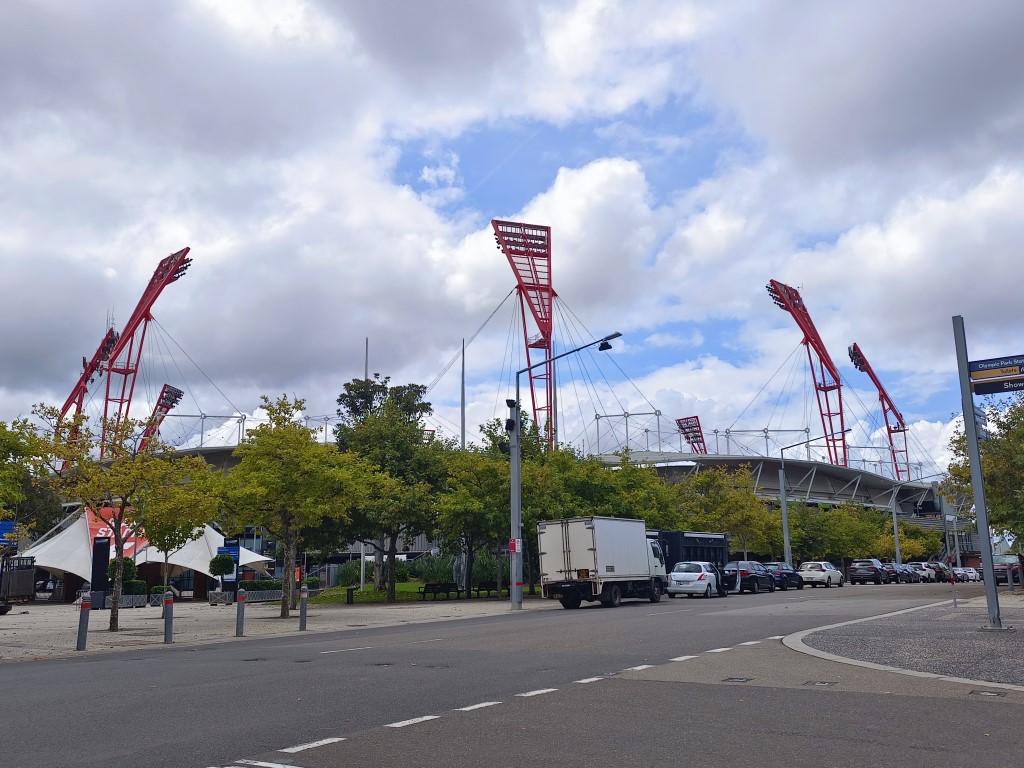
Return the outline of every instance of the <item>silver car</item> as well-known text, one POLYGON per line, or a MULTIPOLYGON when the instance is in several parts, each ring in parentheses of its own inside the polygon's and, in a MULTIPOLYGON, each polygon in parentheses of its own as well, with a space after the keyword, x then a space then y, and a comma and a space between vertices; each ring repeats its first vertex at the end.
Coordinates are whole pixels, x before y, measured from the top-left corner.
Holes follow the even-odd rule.
POLYGON ((845 582, 842 572, 831 563, 826 561, 809 561, 801 564, 798 571, 803 578, 805 583, 816 588, 819 584, 829 588, 833 586, 842 587, 845 582))
POLYGON ((686 561, 677 563, 669 574, 667 593, 671 599, 683 594, 689 597, 696 595, 708 598, 717 593, 718 589, 717 576, 717 571, 711 563, 702 561, 686 561))

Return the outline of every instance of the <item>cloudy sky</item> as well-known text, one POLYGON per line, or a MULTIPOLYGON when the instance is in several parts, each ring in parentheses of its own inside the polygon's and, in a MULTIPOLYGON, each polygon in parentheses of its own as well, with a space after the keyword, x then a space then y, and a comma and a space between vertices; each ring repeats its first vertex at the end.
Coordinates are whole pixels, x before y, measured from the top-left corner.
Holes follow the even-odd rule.
MULTIPOLYGON (((951 419, 960 410, 950 316, 964 315, 972 359, 1019 353, 1019 245, 1024 239, 1024 47, 1024 5, 1008 0, 977 5, 934 0, 897 3, 796 3, 579 0, 508 3, 284 0, 75 3, 13 0, 0 5, 0 250, 5 298, 0 304, 0 421, 27 414, 34 402, 63 403, 110 323, 124 324, 161 257, 188 245, 195 262, 157 301, 136 399, 144 412, 165 380, 187 391, 164 436, 195 441, 202 425, 212 441, 219 416, 254 413, 261 393, 304 396, 312 419, 331 416, 343 382, 362 375, 367 337, 370 369, 402 382, 432 383, 471 336, 466 362, 469 427, 503 413, 512 370, 523 366, 522 338, 514 332, 513 274, 489 233, 492 217, 552 226, 557 352, 616 330, 624 334, 611 354, 585 353, 559 372, 563 438, 592 451, 597 413, 605 452, 624 439, 621 414, 661 411, 664 447, 679 447, 671 420, 698 414, 709 437, 769 430, 769 450, 821 430, 797 326, 764 292, 770 278, 798 287, 844 378, 852 444, 877 444, 882 423, 873 385, 850 364, 845 348, 857 341, 910 425, 912 461, 943 464, 951 419)), ((458 362, 430 390, 442 434, 458 433, 458 362)), ((635 415, 629 425, 634 448, 658 443, 653 420, 635 415)), ((862 461, 880 452, 856 449, 862 461)))

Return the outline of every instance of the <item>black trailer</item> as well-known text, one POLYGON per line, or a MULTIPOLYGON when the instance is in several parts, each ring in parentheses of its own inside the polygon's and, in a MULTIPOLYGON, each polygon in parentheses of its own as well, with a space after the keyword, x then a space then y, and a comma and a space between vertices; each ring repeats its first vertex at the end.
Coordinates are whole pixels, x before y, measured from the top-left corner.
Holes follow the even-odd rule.
POLYGON ((701 561, 713 563, 721 568, 729 560, 729 544, 727 534, 720 533, 655 530, 648 532, 648 537, 655 538, 659 541, 666 558, 666 568, 669 572, 677 562, 690 561, 701 561))

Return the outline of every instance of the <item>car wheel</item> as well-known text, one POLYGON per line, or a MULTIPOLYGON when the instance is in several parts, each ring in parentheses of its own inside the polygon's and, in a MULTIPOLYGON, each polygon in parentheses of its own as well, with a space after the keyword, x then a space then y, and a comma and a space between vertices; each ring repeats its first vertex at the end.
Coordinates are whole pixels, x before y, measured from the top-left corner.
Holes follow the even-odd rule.
POLYGON ((783 580, 783 581, 779 588, 783 591, 787 591, 788 589, 788 585, 787 581, 783 580))
POLYGON ((832 584, 831 578, 829 575, 826 579, 825 586, 826 589, 831 588, 832 584))
POLYGON ((753 594, 757 594, 760 590, 760 586, 758 581, 755 577, 750 584, 749 591, 753 594))
POLYGON ((661 584, 658 579, 652 579, 649 599, 651 603, 656 603, 660 602, 662 591, 661 584))
POLYGON ((803 590, 804 588, 804 582, 802 581, 797 585, 797 589, 799 590, 803 590))
POLYGON ((769 592, 772 593, 776 590, 776 586, 774 580, 771 580, 769 584, 769 592))
POLYGON ((880 585, 884 582, 882 582, 882 578, 879 574, 874 577, 874 582, 876 585, 880 585))
POLYGON ((844 580, 842 576, 841 575, 837 586, 841 589, 844 585, 844 580))
POLYGON ((705 590, 703 596, 706 599, 710 599, 712 595, 712 590, 710 585, 708 585, 705 590))

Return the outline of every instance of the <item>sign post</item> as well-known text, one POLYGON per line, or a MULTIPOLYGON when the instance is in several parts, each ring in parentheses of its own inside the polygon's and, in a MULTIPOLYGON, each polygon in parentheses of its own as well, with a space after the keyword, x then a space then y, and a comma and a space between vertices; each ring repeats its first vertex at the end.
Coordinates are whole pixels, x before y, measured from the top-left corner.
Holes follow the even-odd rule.
POLYGON ((968 358, 963 317, 958 315, 952 318, 964 418, 964 428, 970 464, 972 489, 975 505, 976 521, 984 575, 986 601, 989 617, 989 629, 1002 630, 998 598, 995 585, 991 536, 986 507, 977 430, 974 415, 973 398, 969 375, 973 372, 990 371, 998 369, 1024 365, 1024 356, 969 362, 968 358))

